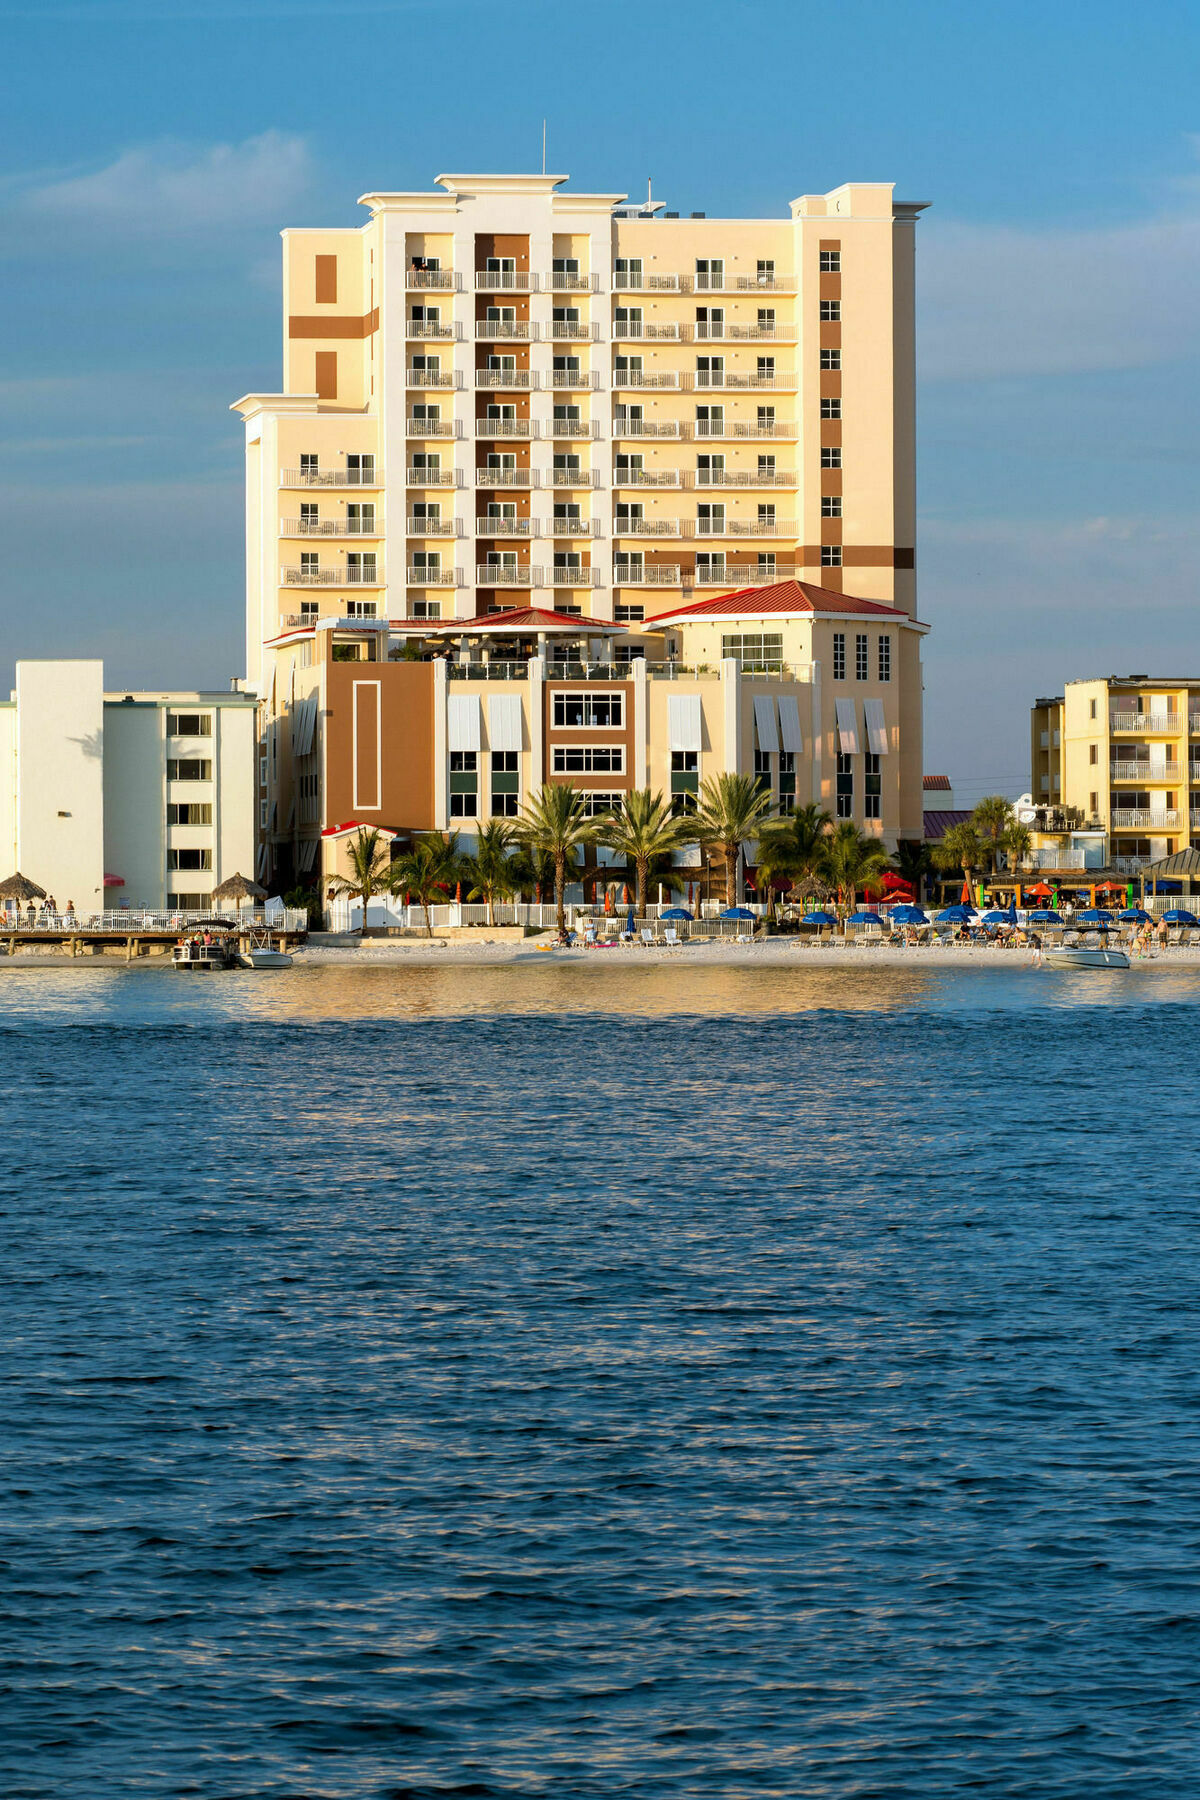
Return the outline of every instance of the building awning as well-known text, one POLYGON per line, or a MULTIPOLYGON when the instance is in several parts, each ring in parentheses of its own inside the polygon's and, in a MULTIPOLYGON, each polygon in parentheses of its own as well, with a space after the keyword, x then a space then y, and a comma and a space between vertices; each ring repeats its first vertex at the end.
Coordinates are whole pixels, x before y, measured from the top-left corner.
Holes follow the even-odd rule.
POLYGON ((838 698, 835 702, 836 721, 838 740, 838 749, 843 755, 859 755, 860 748, 858 732, 856 702, 851 698, 838 698))
POLYGON ((759 750, 764 753, 777 753, 779 748, 774 699, 770 696, 754 696, 754 717, 759 750))
POLYGON ((381 836, 391 839, 401 834, 390 828, 373 823, 351 820, 322 829, 321 838, 331 840, 354 834, 360 830, 377 832, 381 836))
POLYGON ((799 705, 797 697, 793 695, 782 695, 778 700, 780 732, 782 749, 786 752, 797 754, 803 753, 803 742, 799 712, 799 705))
POLYGON ((577 639, 609 635, 626 635, 628 626, 601 619, 563 614, 536 608, 506 610, 467 618, 455 618, 423 622, 422 635, 457 637, 532 635, 569 635, 577 639))
POLYGON ((105 888, 114 888, 126 886, 125 879, 115 874, 105 873, 103 877, 103 884, 105 888))

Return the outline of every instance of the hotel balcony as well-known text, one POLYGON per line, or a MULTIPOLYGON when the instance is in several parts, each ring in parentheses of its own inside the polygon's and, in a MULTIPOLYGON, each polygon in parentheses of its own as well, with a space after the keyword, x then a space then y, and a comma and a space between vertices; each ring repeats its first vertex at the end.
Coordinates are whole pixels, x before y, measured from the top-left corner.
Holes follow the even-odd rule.
POLYGON ((552 371, 549 385, 554 389, 597 390, 600 385, 600 376, 598 371, 582 370, 564 370, 556 369, 552 371))
POLYGON ((681 578, 681 567, 676 564, 645 567, 640 563, 630 564, 617 561, 613 566, 612 580, 615 586, 679 586, 681 578))
POLYGON ((516 270, 475 270, 475 288, 477 292, 499 291, 512 292, 537 292, 538 283, 536 275, 516 270))
POLYGON ((557 469, 551 471, 551 486, 558 488, 590 488, 600 485, 600 471, 591 468, 557 469))
POLYGON ((618 470, 614 472, 612 480, 614 487, 655 488, 679 488, 682 484, 680 470, 618 470))
POLYGON ((743 438, 750 439, 796 439, 796 427, 793 421, 723 420, 715 421, 695 421, 687 427, 686 435, 701 439, 743 438))
POLYGON ((555 537, 596 537, 601 535, 602 526, 600 519, 569 518, 555 517, 546 523, 548 535, 555 537))
POLYGON ((406 383, 408 387, 420 389, 452 389, 461 388, 463 384, 461 376, 457 371, 415 369, 410 366, 406 371, 406 383))
POLYGON ((453 438, 462 436, 461 426, 456 420, 423 419, 410 414, 406 420, 406 428, 409 435, 417 437, 438 437, 453 438))
POLYGON ((527 468, 507 467, 498 469, 477 467, 475 471, 475 483, 476 487, 498 489, 531 488, 539 485, 537 472, 527 468))
POLYGON ((477 321, 475 327, 475 338, 479 341, 535 341, 538 337, 538 325, 525 320, 512 320, 510 321, 477 321))
POLYGON ((540 522, 530 518, 508 517, 496 517, 489 515, 476 515, 475 526, 477 536, 496 538, 528 538, 542 535, 540 522))
POLYGON ((1135 732, 1159 735, 1180 733, 1184 728, 1183 715, 1176 712, 1146 713, 1112 711, 1110 715, 1110 730, 1120 732, 1135 732))
POLYGON ((453 340, 461 338, 461 327, 453 322, 441 322, 419 321, 408 319, 405 334, 411 339, 432 340, 453 340))
POLYGON ((406 482, 408 486, 425 487, 456 487, 462 485, 458 472, 454 469, 432 469, 409 467, 406 471, 406 482))
POLYGON ((346 536, 379 537, 383 536, 382 522, 372 519, 369 523, 358 520, 343 519, 285 519, 281 521, 279 533, 280 537, 317 537, 346 536))
POLYGON ((1180 785, 1184 779, 1181 763, 1173 762, 1152 766, 1146 761, 1113 760, 1109 766, 1110 779, 1114 781, 1128 781, 1146 785, 1157 784, 1180 785))
MULTIPOLYGON (((723 329, 725 341, 746 341, 796 344, 798 335, 796 329, 790 326, 765 326, 736 323, 727 323, 723 329)), ((706 331, 710 342, 721 338, 722 327, 706 331)), ((705 328, 698 325, 695 330, 698 339, 705 328)))
POLYGON ((727 522, 725 529, 726 534, 732 536, 759 537, 781 537, 794 539, 797 535, 797 522, 792 519, 770 519, 732 520, 727 522))
POLYGON ((283 487, 360 487, 375 488, 381 486, 372 463, 368 469, 346 468, 327 470, 308 469, 296 470, 285 469, 281 471, 279 485, 283 487))
POLYGON ((540 587, 544 585, 542 568, 528 565, 503 565, 487 563, 476 567, 476 585, 490 587, 540 587))
POLYGON ((406 584, 410 586, 425 586, 460 587, 465 585, 464 571, 457 568, 428 568, 422 565, 409 565, 406 571, 406 584))
POLYGON ((1110 825, 1112 829, 1136 829, 1160 831, 1178 828, 1180 820, 1179 810, 1172 809, 1159 813, 1141 809, 1115 808, 1110 813, 1110 825))
POLYGON ((680 375, 674 371, 652 372, 641 370, 628 370, 614 369, 612 377, 612 386, 616 389, 677 389, 680 385, 680 375))
POLYGON ((433 518, 418 516, 410 516, 407 520, 407 535, 414 536, 449 538, 464 536, 464 528, 461 520, 454 518, 433 518))
POLYGON ((699 488, 745 488, 772 487, 795 488, 797 484, 795 471, 760 470, 748 471, 732 470, 697 470, 687 476, 687 485, 699 488))
POLYGON ((685 291, 685 279, 676 274, 654 274, 641 271, 635 272, 615 273, 613 279, 613 290, 620 292, 654 292, 685 291))
POLYGON ((547 585, 555 587, 594 587, 600 585, 600 569, 591 567, 565 567, 557 565, 547 572, 547 585))
POLYGON ((630 420, 621 417, 619 411, 613 422, 613 436, 618 437, 643 439, 656 438, 677 438, 682 435, 679 420, 662 421, 630 420))
POLYGON ((619 537, 630 536, 653 537, 669 536, 678 537, 681 533, 681 522, 676 519, 623 518, 618 514, 613 523, 613 535, 619 537))
POLYGON ((421 270, 410 267, 406 274, 406 287, 411 290, 459 291, 459 277, 455 271, 447 270, 421 270))
POLYGON ((307 568, 285 567, 281 572, 281 586, 346 586, 351 585, 377 587, 384 585, 382 568, 372 560, 369 564, 307 568))
POLYGON ((734 281, 736 291, 741 292, 754 291, 793 294, 799 290, 796 278, 791 276, 762 275, 764 276, 737 275, 734 281))
POLYGON ((552 420, 548 435, 555 439, 578 438, 592 439, 599 436, 599 422, 591 420, 565 420, 556 418, 552 420))
POLYGON ((475 420, 475 434, 478 439, 533 439, 539 436, 538 424, 532 420, 518 418, 506 419, 483 418, 475 420))
POLYGON ((684 374, 681 384, 684 388, 705 391, 717 389, 736 390, 792 391, 797 387, 797 374, 777 371, 769 374, 747 371, 728 370, 724 371, 699 371, 684 374))
POLYGON ((542 286, 545 291, 596 292, 600 289, 598 274, 584 273, 552 272, 549 276, 542 276, 542 286))
POLYGON ((613 322, 612 337, 618 341, 626 340, 637 341, 678 341, 684 336, 686 328, 674 323, 655 324, 640 322, 613 322))
POLYGON ((598 323, 579 322, 552 322, 548 328, 548 336, 553 341, 598 341, 600 333, 598 323))
POLYGON ((514 368, 505 370, 479 369, 475 370, 475 385, 476 389, 503 390, 536 390, 540 384, 537 374, 527 369, 514 368))

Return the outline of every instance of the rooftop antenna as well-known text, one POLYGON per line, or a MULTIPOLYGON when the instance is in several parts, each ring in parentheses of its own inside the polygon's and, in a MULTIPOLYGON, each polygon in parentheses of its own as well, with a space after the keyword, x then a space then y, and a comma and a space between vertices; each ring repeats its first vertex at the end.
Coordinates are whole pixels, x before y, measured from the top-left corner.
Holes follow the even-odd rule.
POLYGON ((546 171, 546 147, 547 127, 546 120, 544 117, 542 132, 542 167, 541 171, 544 177, 546 171))
POLYGON ((647 182, 647 208, 652 204, 652 188, 651 179, 648 175, 647 182))

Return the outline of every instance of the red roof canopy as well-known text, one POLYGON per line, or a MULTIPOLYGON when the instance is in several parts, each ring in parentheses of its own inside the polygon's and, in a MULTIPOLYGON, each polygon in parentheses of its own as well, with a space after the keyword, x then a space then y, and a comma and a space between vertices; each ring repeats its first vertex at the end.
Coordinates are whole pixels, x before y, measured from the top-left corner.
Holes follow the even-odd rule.
POLYGON ((587 618, 534 608, 504 610, 467 618, 455 618, 416 623, 421 627, 421 634, 469 636, 490 635, 570 634, 579 637, 625 633, 628 628, 608 620, 587 618))
POLYGON ((811 583, 791 579, 760 587, 749 587, 709 599, 675 607, 646 621, 651 627, 668 621, 715 616, 746 616, 757 614, 799 615, 803 616, 864 614, 908 622, 910 617, 899 608, 826 589, 811 583))

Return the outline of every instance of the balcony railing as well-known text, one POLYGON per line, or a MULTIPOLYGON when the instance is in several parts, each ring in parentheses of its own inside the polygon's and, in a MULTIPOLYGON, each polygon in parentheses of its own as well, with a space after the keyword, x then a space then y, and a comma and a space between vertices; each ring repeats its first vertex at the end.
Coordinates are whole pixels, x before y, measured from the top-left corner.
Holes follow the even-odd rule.
POLYGON ((527 468, 507 467, 498 469, 477 467, 475 471, 475 483, 477 487, 497 489, 529 488, 539 486, 537 472, 527 468))
POLYGON ((482 418, 475 421, 475 432, 477 437, 483 439, 530 439, 537 438, 539 434, 537 423, 526 419, 502 419, 482 418))
POLYGON ((685 328, 675 323, 658 324, 641 321, 633 322, 614 322, 612 335, 615 340, 648 341, 678 341, 684 334, 685 328))
MULTIPOLYGON (((447 666, 448 679, 452 681, 502 680, 507 681, 524 681, 528 674, 528 663, 524 661, 472 660, 465 661, 450 661, 447 666)), ((464 621, 464 629, 470 626, 470 621, 464 621)))
POLYGON ((330 616, 316 603, 299 614, 288 614, 281 617, 281 629, 312 628, 321 623, 327 627, 350 628, 355 626, 369 628, 387 623, 378 618, 374 602, 356 602, 357 612, 352 615, 346 614, 330 616))
POLYGON ((409 388, 426 389, 453 389, 463 386, 461 376, 457 371, 416 369, 409 366, 406 371, 406 381, 409 388))
POLYGON ((280 476, 280 485, 287 487, 365 487, 372 488, 381 486, 373 466, 365 471, 358 468, 282 470, 280 476))
POLYGON ((1145 829, 1164 830, 1179 827, 1180 811, 1173 809, 1157 813, 1148 810, 1125 808, 1114 808, 1111 813, 1110 820, 1112 829, 1145 829))
POLYGON ((487 563, 476 567, 476 584, 492 587, 539 587, 544 585, 542 569, 528 565, 504 565, 487 563))
POLYGON ((755 390, 778 391, 795 389, 797 376, 781 372, 765 373, 745 371, 727 370, 723 371, 699 371, 683 374, 682 385, 686 388, 707 391, 715 389, 732 390, 755 390))
POLYGON ((678 564, 645 566, 641 564, 628 564, 618 561, 613 564, 613 584, 628 586, 677 586, 680 582, 681 570, 678 564))
POLYGON ((406 328, 408 337, 412 339, 433 340, 454 340, 462 337, 461 327, 454 322, 442 322, 420 321, 409 319, 406 328))
POLYGON ((1148 866, 1152 859, 1148 856, 1127 856, 1115 855, 1110 858, 1110 866, 1119 874, 1130 876, 1135 876, 1148 866))
POLYGON ((619 487, 662 488, 677 488, 681 486, 681 472, 677 470, 625 470, 617 469, 613 476, 613 485, 619 487))
POLYGON ((596 487, 600 484, 600 471, 589 468, 570 468, 564 469, 556 468, 551 471, 551 485, 560 488, 596 487))
POLYGON ((409 289, 424 290, 457 291, 459 286, 459 277, 455 271, 447 270, 421 270, 410 268, 406 275, 406 285, 409 289))
POLYGON ((645 291, 650 292, 681 291, 681 277, 676 274, 653 274, 646 272, 615 273, 613 280, 613 286, 616 291, 645 291))
POLYGON ((548 535, 555 537, 573 536, 578 537, 592 537, 601 535, 601 521, 597 519, 573 518, 556 517, 547 522, 548 535))
POLYGON ((465 585, 464 571, 458 568, 429 568, 423 565, 409 565, 406 571, 406 584, 413 586, 431 586, 460 587, 465 585))
POLYGON ((490 369, 478 369, 475 373, 475 385, 477 389, 533 390, 538 388, 539 380, 536 373, 526 369, 513 368, 496 370, 490 369))
POLYGON ((553 341, 594 341, 599 339, 599 324, 578 320, 577 322, 552 322, 548 328, 549 338, 553 341))
POLYGON ((613 369, 612 384, 615 389, 677 389, 680 384, 679 374, 674 371, 652 372, 641 370, 629 370, 613 369))
POLYGON ((477 321, 475 327, 475 338, 480 341, 536 341, 538 337, 538 325, 525 320, 513 320, 511 321, 477 321))
POLYGON ((463 522, 455 518, 442 519, 419 516, 410 516, 407 521, 407 535, 416 535, 446 538, 464 536, 463 522))
POLYGON ((406 420, 408 435, 420 437, 441 437, 450 438, 462 436, 460 424, 454 420, 419 418, 414 415, 409 415, 406 420))
POLYGON ((550 386, 555 389, 582 389, 591 390, 598 389, 600 385, 599 371, 554 369, 551 375, 550 386))
POLYGON ((734 536, 795 538, 797 534, 797 524, 795 520, 771 518, 767 519, 741 520, 730 520, 726 528, 729 535, 734 536))
POLYGON ((1109 766, 1110 779, 1117 781, 1134 781, 1148 785, 1161 783, 1175 785, 1183 782, 1182 765, 1174 762, 1152 766, 1146 761, 1113 760, 1109 766))
POLYGON ((364 565, 353 565, 310 568, 287 566, 281 572, 283 586, 342 586, 355 585, 376 587, 384 585, 382 570, 376 563, 364 565))
POLYGON ((768 326, 734 323, 730 323, 726 328, 726 337, 733 341, 762 341, 791 344, 797 341, 797 333, 794 327, 786 326, 768 326))
POLYGON ((537 276, 528 272, 513 270, 503 270, 497 271, 475 270, 475 287, 477 291, 493 291, 536 292, 538 285, 537 276))
POLYGON ((737 488, 780 487, 793 488, 797 485, 795 472, 770 470, 741 471, 721 470, 698 470, 686 476, 686 484, 701 488, 737 488))
POLYGON ((680 536, 680 521, 676 519, 651 519, 622 517, 618 514, 613 523, 614 536, 680 536))
POLYGON ((1144 732, 1152 734, 1179 733, 1183 728, 1183 715, 1175 712, 1147 713, 1113 711, 1110 715, 1110 730, 1126 732, 1144 732))
POLYGON ((732 569, 723 564, 698 565, 690 576, 692 583, 697 586, 718 586, 732 585, 734 577, 732 569))
POLYGON ((286 519, 281 522, 280 536, 314 537, 347 536, 377 537, 383 535, 382 526, 373 519, 368 523, 360 520, 336 519, 286 519))
POLYGON ((556 418, 551 421, 549 435, 555 439, 576 438, 594 438, 599 436, 599 422, 590 420, 565 420, 556 418))
POLYGON ((613 423, 613 434, 618 437, 633 438, 678 438, 681 434, 679 421, 653 421, 624 419, 618 414, 613 423))
POLYGON ((541 527, 539 522, 529 518, 507 517, 497 517, 485 514, 476 516, 476 535, 494 538, 527 538, 541 535, 541 527))
POLYGON ((542 287, 548 291, 566 291, 595 292, 599 290, 599 279, 598 274, 553 272, 548 276, 542 276, 542 287))
POLYGON ((600 585, 600 569, 591 567, 564 567, 556 564, 548 573, 548 584, 557 587, 593 587, 600 585))
POLYGON ((436 486, 454 487, 461 485, 457 471, 453 469, 430 469, 410 466, 406 471, 406 485, 427 487, 436 486))
POLYGON ((795 423, 791 421, 762 421, 734 420, 716 423, 697 420, 690 429, 696 437, 725 437, 755 439, 793 439, 797 436, 795 423))

